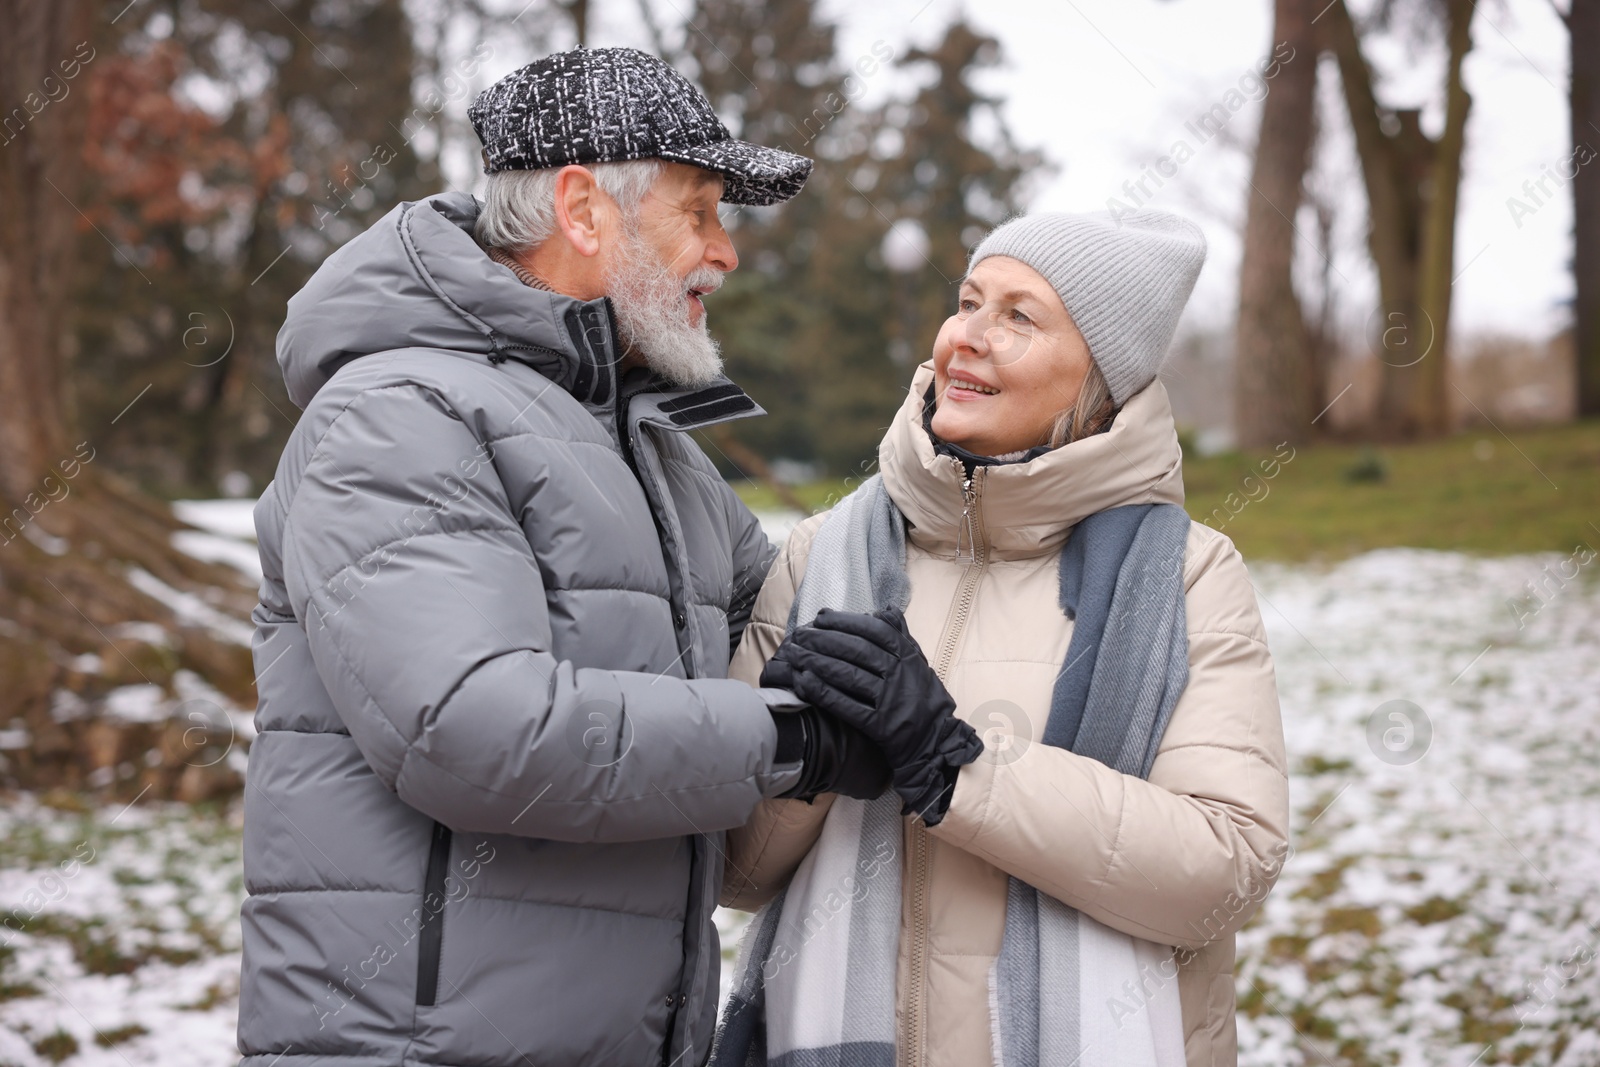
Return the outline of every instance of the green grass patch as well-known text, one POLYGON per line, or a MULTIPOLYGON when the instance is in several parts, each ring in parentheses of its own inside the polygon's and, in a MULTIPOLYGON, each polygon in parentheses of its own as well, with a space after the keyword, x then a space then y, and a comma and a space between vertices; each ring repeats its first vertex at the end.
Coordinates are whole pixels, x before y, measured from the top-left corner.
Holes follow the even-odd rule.
POLYGON ((102 1047, 109 1048, 137 1037, 147 1035, 150 1031, 140 1024, 133 1023, 110 1030, 98 1032, 96 1038, 96 1044, 102 1047))
POLYGON ((1405 911, 1406 918, 1420 925, 1428 925, 1453 919, 1465 913, 1467 909, 1460 901, 1435 896, 1405 911))
POLYGON ((1323 914, 1322 929, 1323 934, 1335 934, 1349 932, 1358 933, 1369 939, 1376 938, 1382 931, 1381 921, 1375 909, 1368 907, 1332 907, 1323 914))
MULTIPOLYGON (((793 494, 805 505, 814 512, 828 509, 859 485, 859 480, 849 479, 825 479, 792 487, 793 494)), ((754 510, 788 510, 788 505, 781 501, 771 487, 764 483, 735 479, 731 483, 742 500, 754 510)))
POLYGON ((79 1043, 74 1036, 62 1029, 57 1030, 33 1043, 33 1049, 40 1056, 52 1063, 59 1063, 79 1052, 79 1043))
POLYGON ((1294 892, 1294 898, 1314 901, 1322 901, 1333 895, 1342 885, 1345 871, 1355 864, 1355 857, 1345 856, 1337 859, 1334 863, 1310 876, 1301 887, 1294 892))
POLYGON ((1192 517, 1224 530, 1248 559, 1339 559, 1372 549, 1402 546, 1496 554, 1572 550, 1579 544, 1600 545, 1600 421, 1511 432, 1509 439, 1490 429, 1433 442, 1386 447, 1326 445, 1298 448, 1286 462, 1272 453, 1224 455, 1185 461, 1187 505, 1192 517))
MULTIPOLYGON (((1323 444, 1295 449, 1186 458, 1184 468, 1188 511, 1195 519, 1219 528, 1234 540, 1247 559, 1296 561, 1344 558, 1373 549, 1402 546, 1492 554, 1556 551, 1570 554, 1580 542, 1600 550, 1600 420, 1512 431, 1507 437, 1490 428, 1427 443, 1389 446, 1323 444)), ((824 509, 855 487, 852 480, 826 480, 795 487, 795 495, 811 509, 824 509)), ((785 507, 767 486, 736 481, 738 494, 753 508, 775 510, 785 507)))
POLYGON ((1349 759, 1328 759, 1320 755, 1312 755, 1302 759, 1299 764, 1296 773, 1302 777, 1314 777, 1327 774, 1348 772, 1353 769, 1354 765, 1349 759))

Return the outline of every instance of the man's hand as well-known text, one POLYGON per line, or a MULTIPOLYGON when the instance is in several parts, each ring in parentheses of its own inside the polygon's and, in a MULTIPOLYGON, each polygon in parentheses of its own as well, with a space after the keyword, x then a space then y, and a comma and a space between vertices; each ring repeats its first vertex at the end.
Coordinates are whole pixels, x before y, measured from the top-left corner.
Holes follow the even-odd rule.
POLYGON ((903 801, 905 814, 919 814, 930 827, 941 821, 948 806, 957 770, 981 754, 983 745, 973 728, 955 717, 955 703, 909 633, 901 611, 890 608, 871 615, 823 610, 812 625, 797 628, 781 645, 769 667, 773 679, 783 678, 797 696, 862 732, 882 749, 892 772, 892 784, 903 801))
MULTIPOLYGON (((865 800, 877 799, 890 784, 890 768, 881 751, 866 735, 816 707, 806 706, 793 711, 776 711, 772 713, 779 730, 779 762, 790 762, 794 757, 803 760, 800 780, 780 797, 811 801, 824 792, 865 800)), ((764 673, 761 680, 763 688, 787 687, 777 685, 764 673)))

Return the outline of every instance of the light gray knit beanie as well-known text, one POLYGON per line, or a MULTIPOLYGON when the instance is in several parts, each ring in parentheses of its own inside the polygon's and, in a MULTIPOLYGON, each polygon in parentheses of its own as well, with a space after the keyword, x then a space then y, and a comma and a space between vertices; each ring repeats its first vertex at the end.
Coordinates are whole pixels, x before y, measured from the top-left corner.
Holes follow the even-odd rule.
POLYGON ((1119 407, 1154 380, 1205 258, 1207 242, 1197 225, 1181 217, 1163 212, 1143 211, 1114 218, 1108 213, 1042 213, 1018 217, 991 231, 973 251, 968 270, 989 256, 1009 256, 1033 268, 1053 286, 1083 336, 1119 407))

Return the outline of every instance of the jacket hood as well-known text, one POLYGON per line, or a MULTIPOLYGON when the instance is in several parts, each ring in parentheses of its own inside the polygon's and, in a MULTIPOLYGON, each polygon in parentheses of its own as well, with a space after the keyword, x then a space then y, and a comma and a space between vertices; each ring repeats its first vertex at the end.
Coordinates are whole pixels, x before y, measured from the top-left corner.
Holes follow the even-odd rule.
POLYGON ((513 359, 527 363, 586 403, 605 404, 614 394, 617 379, 615 331, 607 300, 584 301, 528 287, 484 253, 470 234, 481 206, 470 194, 448 193, 399 205, 364 232, 330 255, 288 305, 287 317, 277 337, 277 356, 291 400, 302 409, 341 366, 363 356, 406 348, 440 349, 474 359, 513 359))
MULTIPOLYGON (((985 545, 1002 557, 1020 557, 1060 550, 1073 526, 1091 514, 1123 505, 1153 503, 1183 504, 1182 454, 1165 388, 1158 379, 1129 399, 1106 432, 1076 441, 1025 461, 979 468, 977 475, 981 500, 978 516, 985 545)), ((962 520, 964 468, 955 456, 938 454, 923 425, 923 399, 934 377, 931 361, 919 367, 903 404, 896 415, 879 449, 880 468, 888 494, 913 526, 910 535, 917 544, 934 551, 955 549, 962 520)))

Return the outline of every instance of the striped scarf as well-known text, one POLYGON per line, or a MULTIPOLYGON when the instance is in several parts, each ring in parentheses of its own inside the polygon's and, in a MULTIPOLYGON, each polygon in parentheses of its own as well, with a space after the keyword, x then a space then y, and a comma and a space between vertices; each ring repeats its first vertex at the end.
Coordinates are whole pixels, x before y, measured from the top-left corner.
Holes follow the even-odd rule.
MULTIPOLYGON (((895 1067, 896 971, 900 926, 902 821, 899 798, 890 792, 872 802, 836 797, 817 843, 785 890, 753 918, 740 951, 734 986, 710 1061, 713 1067, 895 1067)), ((1175 505, 1138 505, 1108 510, 1083 520, 1069 539, 1060 561, 1061 606, 1076 623, 1041 741, 1095 758, 1124 773, 1147 777, 1170 714, 1187 681, 1187 647, 1182 573, 1189 517, 1175 505)), ((990 975, 990 1011, 995 1067, 1182 1066, 1185 1056, 1172 950, 1108 928, 1017 879, 1009 880, 1003 945, 990 975), (1140 991, 1130 1012, 1126 989, 1140 991)), ((826 607, 862 612, 908 604, 904 520, 876 475, 838 505, 818 531, 789 621, 790 631, 826 607)))

